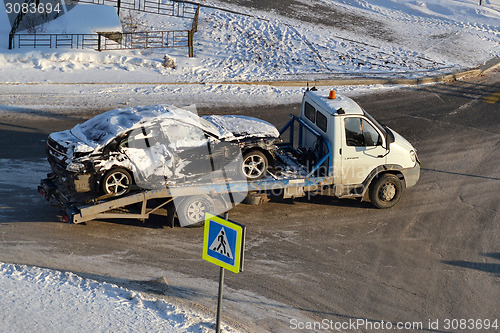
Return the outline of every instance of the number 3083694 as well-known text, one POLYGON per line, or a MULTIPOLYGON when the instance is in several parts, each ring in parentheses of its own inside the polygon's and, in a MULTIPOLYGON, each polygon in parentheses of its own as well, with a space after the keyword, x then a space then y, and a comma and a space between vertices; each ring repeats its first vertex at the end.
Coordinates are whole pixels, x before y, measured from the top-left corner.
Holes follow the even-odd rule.
POLYGON ((34 3, 5 3, 5 7, 7 14, 13 13, 17 14, 21 13, 26 14, 30 13, 31 14, 45 14, 43 13, 49 14, 53 12, 59 13, 62 11, 60 3, 55 4, 49 3, 41 3, 37 4, 33 2, 34 3))

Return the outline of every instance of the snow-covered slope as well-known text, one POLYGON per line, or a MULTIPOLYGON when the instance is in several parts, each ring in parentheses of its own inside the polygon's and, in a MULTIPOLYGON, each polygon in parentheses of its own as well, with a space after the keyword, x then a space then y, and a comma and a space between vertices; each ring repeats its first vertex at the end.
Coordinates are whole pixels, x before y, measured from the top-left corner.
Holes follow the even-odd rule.
MULTIPOLYGON (((500 55, 500 12, 491 4, 498 0, 485 0, 487 6, 478 6, 476 0, 390 0, 376 1, 354 0, 316 0, 339 15, 350 13, 369 19, 367 30, 370 22, 379 22, 387 34, 362 34, 353 26, 349 28, 317 24, 304 22, 270 13, 256 12, 263 19, 204 8, 201 11, 198 31, 195 35, 195 58, 188 58, 186 49, 112 51, 98 52, 91 50, 53 49, 17 49, 8 51, 4 31, 0 47, 1 82, 204 82, 306 79, 359 75, 368 76, 397 76, 414 77, 475 66, 500 55), (177 68, 166 68, 161 65, 165 52, 177 58, 177 68)), ((156 15, 133 14, 141 26, 159 29, 177 25, 178 18, 156 15)), ((224 4, 241 12, 250 12, 247 8, 224 4)), ((308 14, 315 16, 314 7, 308 7, 308 14)), ((4 4, 0 3, 0 13, 4 4)))
POLYGON ((500 18, 500 0, 483 0, 483 6, 478 6, 479 0, 389 0, 377 1, 355 0, 320 0, 326 3, 335 3, 346 10, 357 11, 361 15, 372 17, 384 22, 394 34, 396 39, 395 43, 420 52, 426 57, 447 63, 454 63, 458 65, 472 66, 492 57, 499 56, 500 18))

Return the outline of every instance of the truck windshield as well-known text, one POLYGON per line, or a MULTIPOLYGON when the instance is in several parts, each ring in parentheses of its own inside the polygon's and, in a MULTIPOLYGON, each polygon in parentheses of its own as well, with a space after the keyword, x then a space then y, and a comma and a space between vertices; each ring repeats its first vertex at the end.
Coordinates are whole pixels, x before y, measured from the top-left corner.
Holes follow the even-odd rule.
POLYGON ((367 112, 363 109, 363 112, 366 117, 384 134, 385 137, 387 134, 387 132, 384 126, 381 124, 375 119, 367 112))

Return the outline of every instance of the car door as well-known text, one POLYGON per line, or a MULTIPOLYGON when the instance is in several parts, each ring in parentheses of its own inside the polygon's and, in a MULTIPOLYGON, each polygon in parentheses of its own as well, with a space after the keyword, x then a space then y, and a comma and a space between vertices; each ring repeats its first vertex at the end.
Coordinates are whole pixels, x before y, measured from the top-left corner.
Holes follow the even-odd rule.
POLYGON ((346 116, 343 120, 344 126, 342 148, 342 185, 354 185, 361 184, 373 169, 385 163, 386 150, 385 147, 384 136, 377 129, 367 118, 360 116, 346 116))
POLYGON ((210 173, 213 169, 210 158, 211 143, 204 131, 199 127, 189 124, 176 121, 162 122, 162 130, 166 139, 168 147, 174 152, 175 157, 172 173, 177 177, 187 177, 200 174, 210 173))
POLYGON ((131 165, 130 167, 137 185, 142 188, 149 189, 155 189, 164 187, 166 179, 172 176, 171 170, 173 165, 173 154, 166 144, 159 125, 149 123, 132 130, 120 144, 120 149, 128 158, 131 165))

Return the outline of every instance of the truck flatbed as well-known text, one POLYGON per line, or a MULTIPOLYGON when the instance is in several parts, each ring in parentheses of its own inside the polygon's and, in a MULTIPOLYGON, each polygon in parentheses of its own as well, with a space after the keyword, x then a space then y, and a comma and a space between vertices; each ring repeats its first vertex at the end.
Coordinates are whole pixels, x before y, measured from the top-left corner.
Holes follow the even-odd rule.
MULTIPOLYGON (((48 200, 55 199, 63 209, 63 217, 66 222, 77 224, 96 219, 138 219, 143 220, 148 219, 150 215, 165 206, 173 203, 174 197, 207 196, 222 198, 234 193, 260 193, 282 191, 283 197, 287 198, 304 195, 304 191, 309 191, 333 184, 333 177, 317 177, 307 170, 294 156, 299 154, 295 149, 287 144, 283 144, 277 153, 277 164, 274 169, 278 172, 269 171, 263 179, 248 181, 236 181, 229 179, 218 179, 211 182, 200 183, 195 180, 159 189, 145 190, 137 188, 133 189, 128 193, 119 197, 107 195, 101 196, 91 193, 77 193, 65 187, 57 181, 56 177, 49 173, 48 178, 42 179, 37 191, 48 200), (140 203, 140 209, 136 208, 140 203), (135 209, 131 209, 132 205, 135 209)), ((222 199, 227 210, 233 207, 231 203, 226 200, 222 199)), ((173 219, 169 218, 170 224, 173 224, 173 219)))

